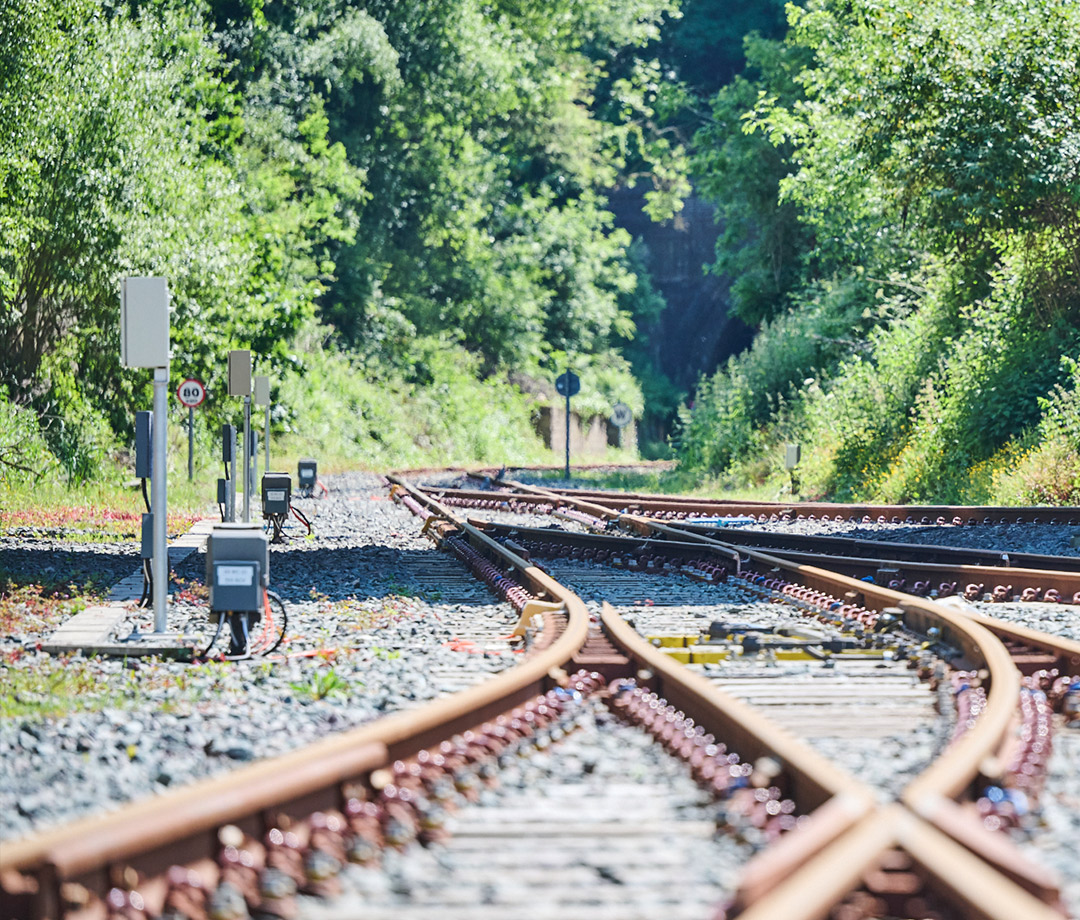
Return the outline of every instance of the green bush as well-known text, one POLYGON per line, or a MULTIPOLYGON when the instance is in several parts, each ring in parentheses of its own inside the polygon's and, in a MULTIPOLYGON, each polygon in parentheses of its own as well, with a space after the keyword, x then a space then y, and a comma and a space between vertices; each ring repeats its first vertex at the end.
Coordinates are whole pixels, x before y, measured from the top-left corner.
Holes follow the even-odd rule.
POLYGON ((792 399, 799 400, 800 388, 810 385, 828 367, 858 346, 852 334, 866 308, 867 292, 865 282, 856 279, 821 284, 812 292, 813 298, 800 309, 791 311, 763 325, 747 351, 728 360, 726 367, 699 383, 692 406, 680 408, 678 429, 674 440, 680 462, 689 468, 718 474, 760 450, 769 439, 764 428, 778 417, 792 399))
POLYGON ((36 414, 30 410, 10 403, 5 391, 0 387, 0 486, 4 489, 33 482, 40 479, 56 466, 56 458, 51 455, 39 429, 36 414))
POLYGON ((992 472, 993 491, 999 500, 1020 504, 1080 505, 1080 363, 1065 355, 1060 364, 1069 377, 1064 383, 1057 384, 1048 395, 1038 400, 1043 413, 1039 423, 1028 434, 1007 446, 1001 453, 1007 456, 1009 462, 998 462, 992 472))
POLYGON ((476 360, 457 344, 434 338, 414 340, 411 371, 392 370, 376 359, 364 361, 336 350, 317 348, 305 355, 305 374, 289 373, 281 384, 282 424, 290 444, 343 464, 359 465, 369 468, 480 461, 496 463, 537 461, 548 456, 531 424, 533 407, 517 387, 497 379, 484 381, 476 379, 476 360))

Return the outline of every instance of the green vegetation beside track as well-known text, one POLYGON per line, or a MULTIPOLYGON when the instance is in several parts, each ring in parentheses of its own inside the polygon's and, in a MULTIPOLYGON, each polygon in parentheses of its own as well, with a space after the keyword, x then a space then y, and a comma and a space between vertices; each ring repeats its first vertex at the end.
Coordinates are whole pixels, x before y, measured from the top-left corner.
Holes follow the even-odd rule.
POLYGON ((118 285, 125 276, 164 275, 172 294, 170 387, 196 376, 210 394, 195 415, 196 485, 184 483, 186 411, 170 399, 174 507, 195 514, 213 492, 219 425, 240 422, 240 401, 225 397, 226 352, 248 348, 271 383, 275 468, 292 470, 298 457, 315 456, 323 469, 550 462, 537 430, 557 375, 571 365, 583 383, 574 408, 585 418, 624 402, 653 437, 672 430, 670 443, 640 444, 643 454, 679 460, 657 486, 778 496, 788 487, 783 444, 801 443, 800 495, 895 502, 1080 503, 1080 5, 1023 0, 807 0, 802 5, 721 0, 492 0, 304 0, 300 3, 146 0, 0 0, 0 506, 139 508, 124 486, 136 410, 150 408, 150 374, 119 366, 118 285), (745 352, 716 354, 692 393, 681 393, 662 369, 653 336, 693 334, 664 316, 660 279, 683 246, 657 253, 616 223, 608 195, 640 184, 648 217, 677 229, 690 191, 715 206, 720 235, 713 266, 734 312, 755 334, 745 352))

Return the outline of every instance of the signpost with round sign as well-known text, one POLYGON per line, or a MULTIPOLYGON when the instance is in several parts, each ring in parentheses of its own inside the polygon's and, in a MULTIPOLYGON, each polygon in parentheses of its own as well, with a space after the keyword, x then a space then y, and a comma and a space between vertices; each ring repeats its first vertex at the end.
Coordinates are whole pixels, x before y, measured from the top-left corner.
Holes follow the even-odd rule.
POLYGON ((558 376, 555 383, 556 391, 565 397, 565 478, 570 479, 570 399, 580 391, 580 378, 568 368, 564 373, 558 376))
POLYGON ((204 402, 206 397, 206 389, 202 382, 194 378, 188 378, 180 384, 177 390, 177 395, 181 404, 191 409, 196 408, 204 402))
POLYGON ((577 394, 580 390, 580 378, 572 372, 568 370, 556 378, 556 391, 568 399, 577 394))
POLYGON ((618 429, 619 448, 624 447, 624 429, 633 421, 633 413, 629 406, 620 402, 613 405, 610 420, 618 429))
POLYGON ((204 402, 207 394, 205 386, 200 380, 193 378, 188 378, 181 383, 177 389, 177 396, 180 403, 188 408, 188 475, 189 481, 193 480, 193 431, 194 409, 204 402))

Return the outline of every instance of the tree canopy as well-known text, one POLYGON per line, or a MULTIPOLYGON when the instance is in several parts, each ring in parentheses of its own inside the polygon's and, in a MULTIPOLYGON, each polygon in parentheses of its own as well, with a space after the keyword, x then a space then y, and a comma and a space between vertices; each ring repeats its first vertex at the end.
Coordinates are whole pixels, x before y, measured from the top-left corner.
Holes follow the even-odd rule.
POLYGON ((654 128, 651 111, 666 79, 647 50, 677 0, 561 0, 557 2, 446 0, 303 0, 299 3, 78 0, 0 0, 0 335, 15 345, 0 357, 0 380, 10 398, 66 425, 102 412, 117 431, 128 429, 130 402, 147 384, 118 366, 117 283, 124 274, 163 274, 173 291, 173 372, 202 376, 213 390, 221 382, 221 356, 231 348, 251 348, 274 370, 303 369, 305 342, 330 339, 362 362, 422 383, 430 374, 423 341, 462 352, 476 377, 546 374, 554 355, 575 354, 631 402, 641 402, 619 344, 633 335, 636 279, 627 255, 629 237, 614 227, 604 194, 637 176, 650 181, 649 204, 657 217, 672 215, 686 189, 684 152, 654 128))
POLYGON ((706 468, 730 471, 780 438, 804 437, 816 444, 819 489, 897 499, 956 497, 1039 422, 1048 391, 1069 381, 1061 357, 1077 354, 1080 293, 1080 7, 1073 3, 1014 0, 813 0, 788 9, 790 29, 783 41, 748 39, 749 70, 714 96, 712 119, 696 136, 695 171, 726 223, 716 267, 732 273, 736 309, 762 329, 752 349, 702 384, 694 410, 683 411, 683 457, 706 468), (734 413, 736 420, 717 436, 713 425, 734 413))

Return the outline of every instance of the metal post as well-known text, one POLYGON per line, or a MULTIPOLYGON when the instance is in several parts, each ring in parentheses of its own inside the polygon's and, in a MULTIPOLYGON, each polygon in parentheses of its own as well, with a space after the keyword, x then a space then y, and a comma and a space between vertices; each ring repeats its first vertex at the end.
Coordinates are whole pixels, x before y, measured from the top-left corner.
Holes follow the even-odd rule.
POLYGON ((167 627, 168 577, 167 532, 167 488, 166 484, 167 462, 167 424, 166 419, 169 372, 166 367, 154 368, 153 395, 154 414, 153 437, 153 462, 151 492, 151 502, 154 513, 153 526, 153 551, 152 566, 153 588, 154 632, 158 634, 166 633, 167 627))
POLYGON ((250 473, 251 457, 250 431, 251 421, 251 396, 247 394, 244 398, 244 424, 243 447, 244 494, 242 523, 250 523, 251 505, 250 473))
POLYGON ((194 408, 189 406, 188 409, 188 476, 189 482, 193 480, 193 430, 194 408))
POLYGON ((253 496, 255 491, 257 478, 258 456, 258 432, 252 429, 250 451, 251 449, 250 466, 247 472, 247 486, 253 496))
POLYGON ((233 437, 233 445, 231 467, 229 470, 229 478, 227 481, 227 493, 226 522, 235 522, 236 494, 236 480, 237 472, 236 468, 235 437, 233 437))
POLYGON ((570 419, 570 390, 571 372, 568 365, 566 373, 566 382, 565 413, 566 417, 565 428, 565 479, 570 480, 570 434, 571 430, 570 419))
POLYGON ((270 426, 270 406, 268 402, 265 411, 264 438, 265 442, 265 467, 264 472, 270 472, 270 440, 269 436, 270 426))

